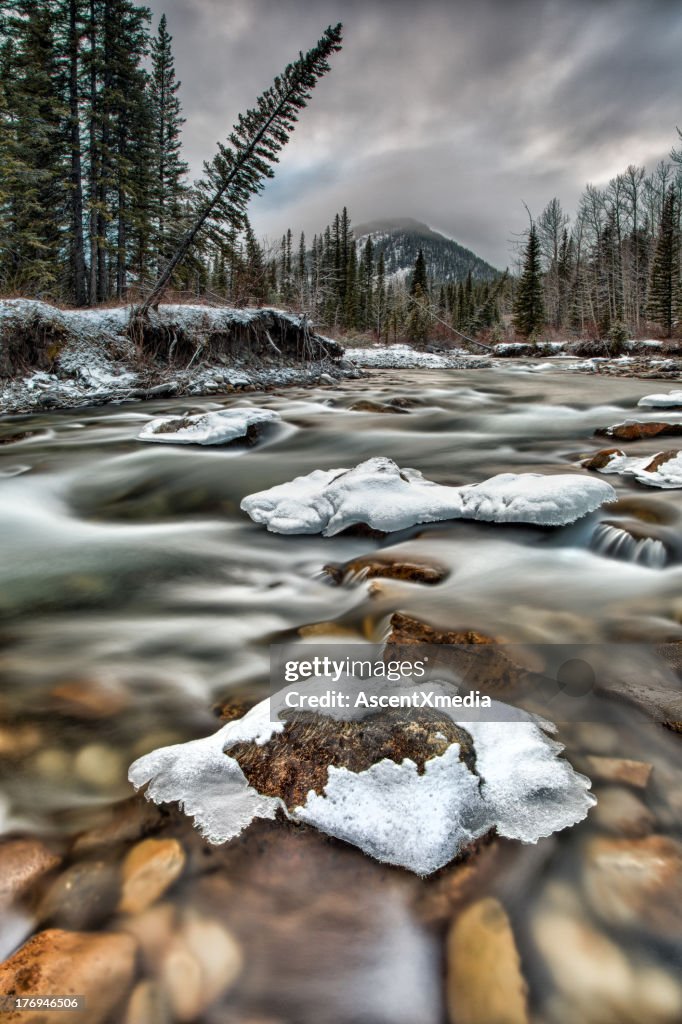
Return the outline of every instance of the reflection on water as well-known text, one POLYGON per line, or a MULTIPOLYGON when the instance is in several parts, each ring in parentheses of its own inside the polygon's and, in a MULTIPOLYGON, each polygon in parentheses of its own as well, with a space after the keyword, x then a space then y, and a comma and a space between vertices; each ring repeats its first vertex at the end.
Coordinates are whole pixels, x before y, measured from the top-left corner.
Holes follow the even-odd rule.
MULTIPOLYGON (((0 572, 0 756, 4 844, 0 848, 3 956, 45 926, 96 934, 116 971, 118 999, 99 986, 103 1019, 154 1024, 175 1020, 233 1024, 496 1021, 476 1003, 494 963, 505 983, 506 1021, 526 1020, 526 988, 534 1021, 673 1022, 682 1018, 682 994, 678 979, 682 855, 679 844, 682 774, 679 737, 654 722, 652 715, 679 722, 679 682, 673 665, 664 681, 634 666, 623 686, 628 702, 611 693, 607 718, 560 726, 560 737, 576 767, 592 776, 599 804, 582 825, 528 847, 489 840, 467 860, 425 881, 372 862, 350 847, 282 823, 259 823, 229 847, 209 848, 176 809, 159 810, 132 796, 126 777, 128 763, 151 748, 215 731, 216 709, 231 699, 249 703, 266 694, 270 646, 314 625, 316 637, 382 641, 392 613, 401 610, 444 630, 471 629, 513 643, 679 642, 681 638, 680 497, 611 476, 620 501, 566 529, 552 530, 460 522, 416 528, 394 536, 282 537, 265 533, 238 510, 243 496, 319 468, 343 467, 382 454, 441 483, 467 484, 503 471, 566 472, 581 454, 599 449, 592 430, 631 416, 647 381, 490 371, 385 371, 338 387, 250 396, 251 402, 279 411, 284 423, 255 448, 226 450, 143 445, 135 437, 150 416, 243 404, 243 399, 183 401, 28 416, 0 422, 0 427, 0 572), (380 550, 385 558, 439 565, 449 570, 436 585, 360 576, 335 587, 320 569, 380 550), (381 405, 397 398, 409 400, 395 413, 352 410, 362 400, 381 405), (650 776, 624 774, 619 758, 654 766, 650 776)), ((632 454, 654 454, 655 441, 631 444, 632 454)))

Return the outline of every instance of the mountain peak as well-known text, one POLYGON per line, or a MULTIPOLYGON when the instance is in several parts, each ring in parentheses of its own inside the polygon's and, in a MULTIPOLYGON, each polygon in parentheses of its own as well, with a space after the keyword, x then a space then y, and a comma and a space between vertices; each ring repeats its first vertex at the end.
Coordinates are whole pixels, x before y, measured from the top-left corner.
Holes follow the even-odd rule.
POLYGON ((371 235, 376 254, 383 252, 387 278, 402 279, 412 271, 418 251, 422 248, 427 266, 427 273, 433 282, 456 282, 464 280, 470 271, 474 278, 482 280, 492 280, 500 274, 497 270, 470 250, 418 220, 406 217, 379 218, 356 226, 352 229, 358 247, 362 247, 371 235))

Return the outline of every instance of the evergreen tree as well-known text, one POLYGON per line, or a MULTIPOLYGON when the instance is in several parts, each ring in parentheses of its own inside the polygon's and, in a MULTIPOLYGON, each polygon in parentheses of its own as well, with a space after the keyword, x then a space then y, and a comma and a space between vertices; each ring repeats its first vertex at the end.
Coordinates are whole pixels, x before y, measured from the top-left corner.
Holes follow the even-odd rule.
POLYGON ((156 35, 151 41, 151 66, 150 93, 152 105, 154 148, 153 153, 153 172, 155 240, 157 264, 162 264, 170 257, 173 242, 177 240, 182 200, 186 192, 185 179, 188 164, 181 158, 181 130, 184 123, 178 92, 181 84, 176 78, 171 36, 168 31, 166 17, 164 13, 160 19, 156 35))
POLYGON ((423 297, 428 294, 428 285, 426 263, 423 251, 420 247, 416 258, 410 286, 410 295, 414 296, 419 288, 423 297))
POLYGON ((3 215, 6 253, 3 263, 3 276, 8 286, 36 295, 60 293, 60 260, 67 195, 65 184, 66 157, 64 127, 66 113, 53 31, 56 3, 33 4, 30 0, 21 0, 13 5, 5 27, 6 38, 2 54, 2 83, 5 108, 2 120, 8 132, 4 141, 4 165, 1 169, 8 200, 3 215))
POLYGON ((274 175, 273 166, 295 127, 299 112, 305 107, 318 80, 330 70, 329 57, 341 48, 341 24, 326 30, 323 36, 307 54, 300 54, 258 99, 257 106, 240 116, 227 145, 220 144, 217 155, 205 168, 204 178, 197 186, 197 200, 193 221, 147 297, 137 310, 137 324, 143 321, 150 308, 159 302, 176 268, 187 256, 203 232, 210 232, 212 227, 228 224, 241 226, 248 201, 264 187, 265 180, 274 175))
POLYGON ((544 318, 543 287, 538 237, 535 225, 531 223, 523 259, 523 268, 516 293, 513 318, 515 328, 523 337, 532 337, 543 326, 544 318))
POLYGON ((671 336, 675 325, 682 312, 682 300, 680 280, 680 231, 679 227, 678 198, 674 186, 670 186, 666 194, 662 211, 660 228, 652 265, 649 295, 649 314, 651 319, 662 327, 667 337, 671 336))

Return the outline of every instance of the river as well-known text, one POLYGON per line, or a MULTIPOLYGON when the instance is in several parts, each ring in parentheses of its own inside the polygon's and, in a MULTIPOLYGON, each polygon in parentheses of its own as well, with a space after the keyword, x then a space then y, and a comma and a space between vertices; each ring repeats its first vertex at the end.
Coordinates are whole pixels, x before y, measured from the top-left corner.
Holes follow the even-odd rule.
MULTIPOLYGON (((638 398, 658 388, 651 381, 529 370, 511 362, 505 369, 376 371, 369 378, 325 387, 46 413, 0 420, 0 673, 0 764, 6 801, 4 833, 44 841, 61 860, 31 896, 19 901, 3 934, 5 956, 21 939, 47 924, 105 933, 122 927, 108 875, 103 912, 76 914, 58 891, 60 872, 101 862, 117 873, 140 831, 115 831, 121 814, 141 814, 125 774, 132 759, 160 745, 206 735, 217 727, 215 707, 231 697, 249 701, 266 693, 270 645, 313 625, 322 637, 380 641, 398 609, 442 629, 471 629, 518 644, 671 644, 682 640, 681 492, 653 489, 610 475, 620 500, 562 530, 460 522, 417 527, 383 539, 357 535, 284 537, 268 533, 238 509, 243 496, 318 468, 347 467, 380 454, 446 485, 479 481, 500 472, 563 473, 601 445, 593 430, 633 416, 638 398), (279 411, 283 423, 249 449, 146 445, 135 438, 150 416, 246 403, 279 411), (439 563, 449 574, 435 587, 394 580, 331 585, 321 567, 380 549, 398 558, 439 563), (353 411, 357 402, 387 403, 405 399, 403 411, 353 411), (612 543, 603 523, 631 530, 636 541, 612 543), (636 539, 658 540, 653 558, 637 549, 636 539)), ((635 1023, 680 1020, 679 937, 668 916, 680 899, 679 846, 682 776, 681 738, 648 717, 645 675, 639 709, 613 695, 611 716, 559 726, 569 759, 626 758, 654 766, 648 784, 594 778, 599 805, 582 824, 527 848, 505 841, 488 845, 463 866, 476 884, 457 894, 456 871, 429 883, 370 861, 357 851, 288 825, 257 827, 231 851, 208 849, 177 814, 163 825, 183 844, 187 859, 181 880, 163 898, 169 914, 219 914, 240 948, 239 980, 217 987, 214 1002, 182 1009, 158 949, 138 961, 136 984, 154 987, 152 1024, 169 1020, 318 1024, 435 1024, 469 1006, 447 964, 458 944, 455 920, 463 905, 491 896, 511 918, 535 1022, 635 1023)), ((104 898, 92 877, 79 894, 80 905, 104 898)), ((648 455, 666 446, 653 440, 628 445, 628 453, 648 455)), ((680 696, 674 680, 662 713, 680 696)), ((637 418, 676 419, 660 411, 637 418)), ((112 1019, 125 1020, 125 1000, 112 1019)))

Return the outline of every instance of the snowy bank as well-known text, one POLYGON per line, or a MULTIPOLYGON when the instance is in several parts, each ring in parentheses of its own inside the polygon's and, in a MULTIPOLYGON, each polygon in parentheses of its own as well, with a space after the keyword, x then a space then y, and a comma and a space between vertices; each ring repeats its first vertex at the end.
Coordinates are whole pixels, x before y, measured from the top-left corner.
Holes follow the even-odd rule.
POLYGON ((316 470, 310 474, 246 497, 240 507, 256 522, 264 525, 272 532, 287 534, 321 534, 330 537, 358 523, 386 533, 408 528, 417 524, 457 519, 561 526, 572 522, 617 497, 611 485, 575 475, 501 474, 481 483, 458 487, 444 486, 425 479, 418 470, 400 468, 389 458, 373 458, 351 469, 316 470))
POLYGON ((158 394, 205 394, 294 383, 314 383, 322 372, 349 375, 338 366, 343 350, 335 342, 315 334, 305 318, 274 309, 237 309, 190 305, 165 305, 150 313, 147 346, 143 352, 128 332, 131 307, 84 310, 59 310, 43 302, 19 299, 0 301, 0 411, 11 412, 139 399, 158 394))

